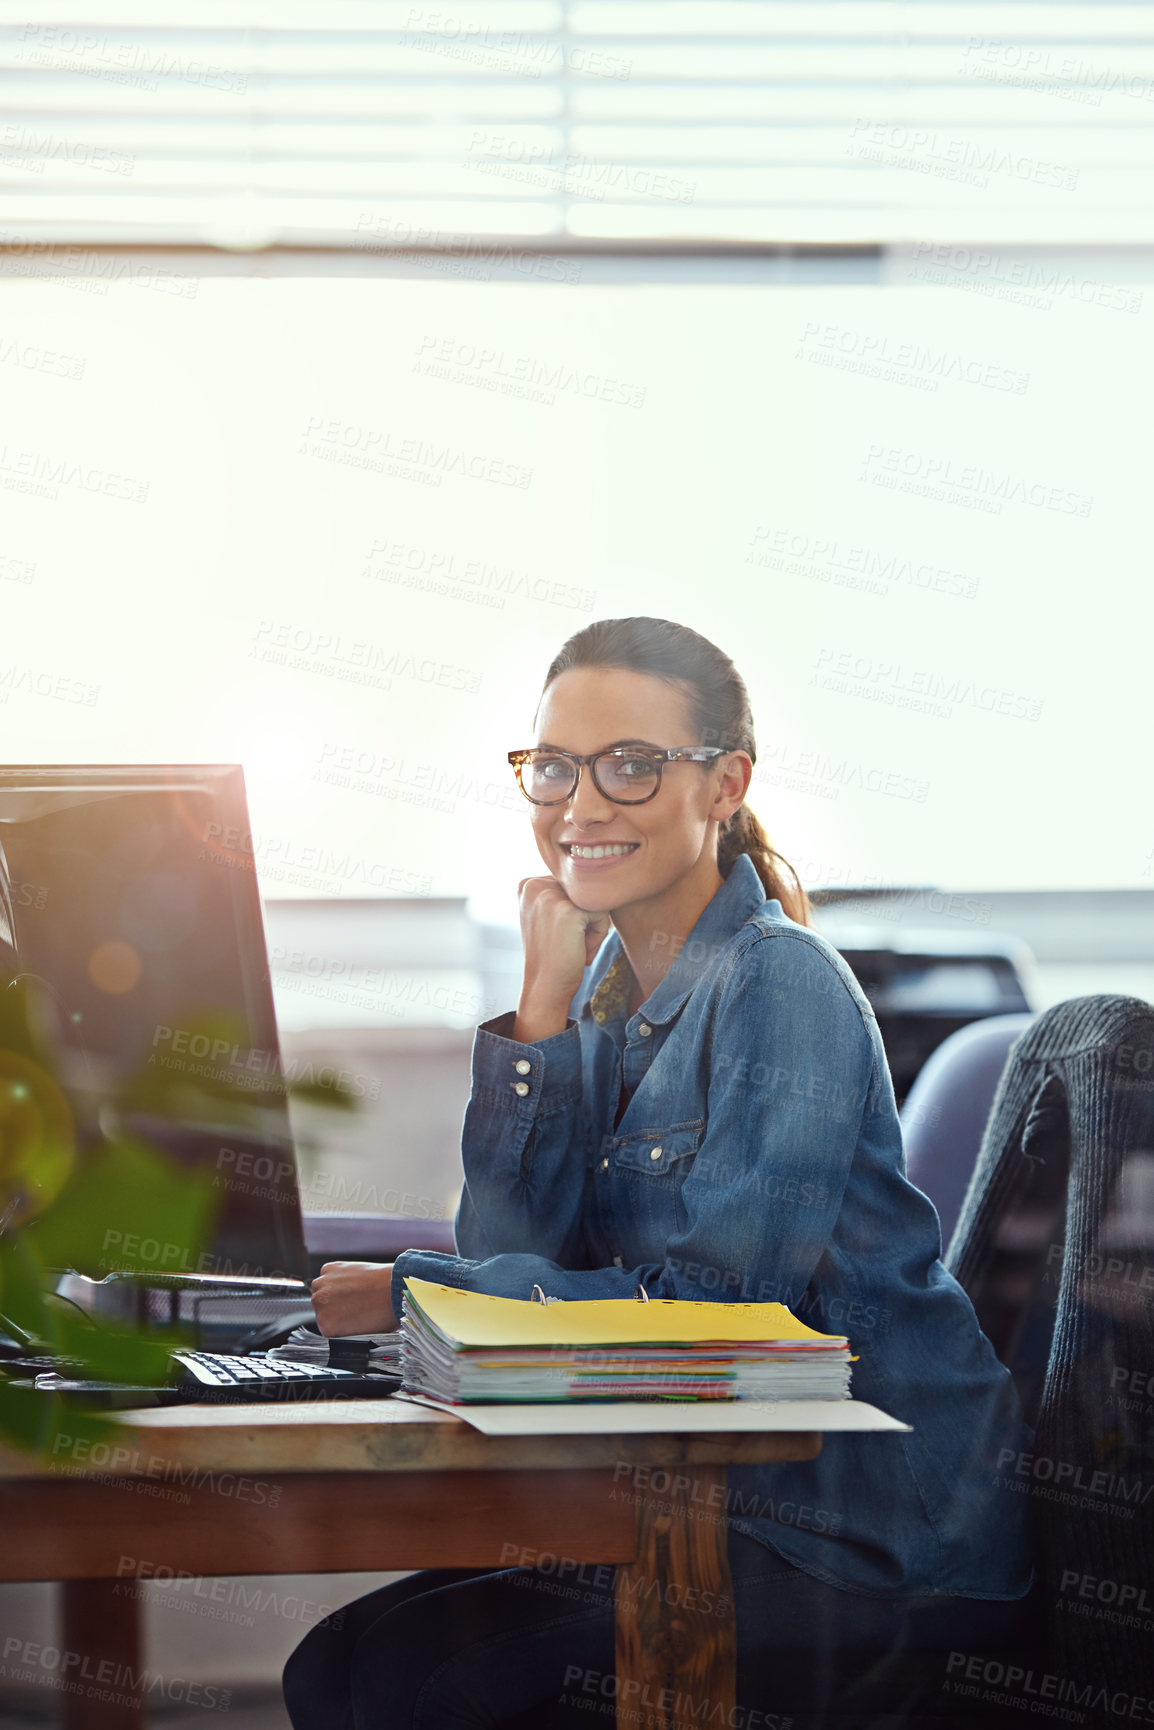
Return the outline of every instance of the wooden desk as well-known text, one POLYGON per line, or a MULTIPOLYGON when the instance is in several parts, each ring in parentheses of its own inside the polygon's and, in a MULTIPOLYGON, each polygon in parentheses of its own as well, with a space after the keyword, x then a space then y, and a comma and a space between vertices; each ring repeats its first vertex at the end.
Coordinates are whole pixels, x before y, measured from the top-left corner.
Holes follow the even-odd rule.
MULTIPOLYGON (((634 1681, 659 1696, 734 1705, 735 1639, 733 1619, 712 1607, 731 1592, 723 1516, 727 1465, 809 1460, 822 1448, 817 1432, 485 1437, 461 1420, 397 1400, 224 1407, 197 1405, 118 1414, 113 1452, 69 1442, 49 1461, 0 1452, 0 1580, 64 1581, 61 1652, 90 1659, 82 1674, 95 1677, 100 1659, 138 1671, 142 1662, 137 1598, 115 1592, 115 1581, 166 1569, 213 1576, 520 1565, 521 1554, 618 1565, 616 1668, 619 1692, 634 1681), (645 1590, 656 1579, 709 1594, 710 1614, 684 1606, 693 1593, 645 1590), (155 1484, 180 1485, 182 1499, 156 1499, 155 1484)), ((136 1730, 144 1721, 138 1695, 101 1701, 96 1681, 64 1696, 64 1723, 73 1730, 136 1730)), ((661 1730, 682 1730, 671 1715, 661 1730)))

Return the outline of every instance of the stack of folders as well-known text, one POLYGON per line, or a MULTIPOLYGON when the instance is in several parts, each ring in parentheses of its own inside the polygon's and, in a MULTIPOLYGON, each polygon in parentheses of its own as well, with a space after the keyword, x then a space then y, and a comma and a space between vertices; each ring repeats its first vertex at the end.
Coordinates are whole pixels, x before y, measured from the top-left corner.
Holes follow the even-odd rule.
POLYGON ((816 1333, 779 1304, 672 1300, 523 1301, 474 1293, 417 1278, 406 1279, 401 1321, 402 1374, 406 1390, 456 1404, 516 1402, 671 1399, 833 1400, 850 1398, 850 1354, 847 1338, 816 1333))

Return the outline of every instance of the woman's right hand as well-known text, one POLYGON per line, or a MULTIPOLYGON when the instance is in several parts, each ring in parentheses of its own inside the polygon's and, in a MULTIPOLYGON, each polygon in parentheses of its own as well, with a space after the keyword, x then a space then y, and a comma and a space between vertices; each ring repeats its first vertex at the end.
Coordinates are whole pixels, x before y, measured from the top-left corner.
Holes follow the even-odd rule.
POLYGON ((525 960, 524 979, 513 1038, 525 1044, 565 1030, 569 1006, 583 975, 610 929, 609 912, 588 913, 576 907, 553 875, 524 878, 519 885, 519 909, 525 960))

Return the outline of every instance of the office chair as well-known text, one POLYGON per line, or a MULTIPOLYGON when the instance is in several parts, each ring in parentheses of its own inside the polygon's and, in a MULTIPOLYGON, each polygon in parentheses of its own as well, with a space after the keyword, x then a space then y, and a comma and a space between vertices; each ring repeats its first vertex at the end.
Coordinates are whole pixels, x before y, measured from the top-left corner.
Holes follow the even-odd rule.
POLYGON ((965 1026, 947 1037, 927 1059, 899 1110, 909 1179, 932 1200, 940 1218, 943 1247, 950 1241, 973 1170, 999 1080, 1012 1044, 1035 1017, 1028 1012, 988 1017, 965 1026))
POLYGON ((1104 995, 1073 999, 1045 1011, 1019 1038, 1000 1080, 982 1145, 945 1263, 971 1297, 983 1330, 1015 1378, 1025 1417, 1036 1430, 1032 1454, 1013 1464, 1029 1495, 1037 1584, 1030 1661, 1078 1686, 1090 1683, 1090 1722, 1117 1722, 1095 1697, 1102 1686, 1111 1700, 1154 1695, 1154 1643, 1124 1608, 1146 1587, 1154 1545, 1154 1283, 1154 1006, 1137 999, 1104 995))

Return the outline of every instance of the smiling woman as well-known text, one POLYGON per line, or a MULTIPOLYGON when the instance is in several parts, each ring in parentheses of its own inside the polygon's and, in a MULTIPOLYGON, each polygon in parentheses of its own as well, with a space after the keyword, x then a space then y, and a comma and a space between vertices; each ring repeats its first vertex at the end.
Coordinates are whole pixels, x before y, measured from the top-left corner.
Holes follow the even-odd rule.
POLYGON ((739 851, 750 855, 766 892, 800 923, 808 923, 808 902, 792 870, 776 853, 744 800, 757 755, 746 687, 728 658, 698 634, 664 620, 597 621, 568 641, 549 669, 537 719, 539 733, 568 741, 568 748, 543 742, 530 751, 510 753, 522 790, 533 805, 534 839, 551 876, 521 883, 521 919, 526 941, 525 987, 513 1037, 526 1041, 564 1028, 569 1002, 580 981, 572 966, 583 952, 582 970, 606 934, 608 909, 618 908, 626 925, 614 919, 633 970, 635 1009, 673 959, 669 936, 685 937, 739 851), (605 720, 619 717, 622 736, 605 740, 605 720), (573 941, 584 913, 584 951, 573 941))
MULTIPOLYGON (((722 875, 739 852, 750 853, 767 894, 780 899, 787 913, 801 923, 808 923, 808 903, 794 871, 776 852, 744 799, 757 752, 747 688, 729 658, 696 632, 660 619, 596 621, 568 641, 550 666, 538 715, 539 729, 547 731, 553 714, 580 729, 602 712, 594 706, 613 687, 612 701, 620 713, 636 714, 641 732, 613 742, 616 747, 645 746, 657 757, 644 782, 642 803, 657 796, 663 785, 662 759, 709 761, 720 756, 748 757, 736 806, 718 817, 716 857, 722 875), (658 719, 687 737, 675 750, 659 751, 651 737, 658 719), (624 683, 619 674, 626 669, 642 678, 624 683)), ((593 782, 614 801, 622 796, 612 785, 605 787, 594 763, 593 782)), ((636 764, 620 763, 619 779, 636 776, 636 764)), ((543 828, 534 819, 539 848, 543 828)))
MULTIPOLYGON (((984 1651, 1013 1639, 1031 1574, 1024 1498, 1005 1492, 996 1464, 1029 1444, 1011 1379, 980 1329, 969 1298, 941 1264, 938 1220, 930 1201, 907 1181, 893 1089, 873 1010, 840 954, 809 927, 805 894, 744 803, 756 752, 745 687, 731 661, 697 633, 664 619, 597 621, 570 639, 549 669, 537 718, 538 743, 511 753, 546 873, 520 882, 524 977, 518 1007, 478 1027, 462 1143, 465 1183, 455 1223, 456 1255, 407 1249, 389 1269, 350 1270, 339 1284, 344 1328, 378 1326, 386 1280, 395 1314, 410 1274, 479 1292, 528 1300, 535 1284, 558 1299, 632 1297, 779 1302, 813 1323, 846 1317, 855 1358, 854 1391, 913 1426, 892 1448, 860 1435, 832 1435, 815 1461, 730 1469, 727 1541, 736 1609, 739 1709, 812 1713, 824 1691, 873 1676, 872 1711, 909 1655, 950 1647, 984 1651)), ((341 1625, 311 1632, 286 1669, 286 1696, 296 1730, 348 1723, 560 1726, 574 1721, 563 1678, 573 1663, 610 1674, 615 1646, 611 1587, 564 1613, 526 1569, 460 1574, 421 1573, 347 1607, 341 1625), (497 1670, 492 1654, 516 1640, 518 1665, 497 1670)))

